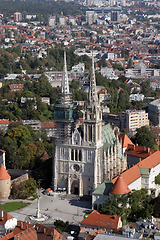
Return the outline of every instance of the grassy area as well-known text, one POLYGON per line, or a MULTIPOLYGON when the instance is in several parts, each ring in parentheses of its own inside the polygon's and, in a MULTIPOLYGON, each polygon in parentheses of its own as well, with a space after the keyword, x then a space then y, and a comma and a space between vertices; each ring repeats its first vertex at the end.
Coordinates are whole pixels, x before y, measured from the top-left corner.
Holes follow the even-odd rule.
POLYGON ((0 209, 4 211, 5 212, 9 212, 17 210, 25 207, 31 204, 27 203, 19 202, 8 202, 10 203, 2 204, 0 205, 0 209))

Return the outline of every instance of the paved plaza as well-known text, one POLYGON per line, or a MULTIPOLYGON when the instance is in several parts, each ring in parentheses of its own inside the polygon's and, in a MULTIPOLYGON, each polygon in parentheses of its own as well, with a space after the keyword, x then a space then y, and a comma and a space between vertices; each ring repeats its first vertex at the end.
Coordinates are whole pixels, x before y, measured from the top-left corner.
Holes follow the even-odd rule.
MULTIPOLYGON (((66 195, 56 194, 53 196, 48 196, 41 193, 40 196, 40 206, 41 214, 43 214, 49 216, 48 220, 47 220, 46 224, 53 224, 53 223, 56 219, 60 219, 64 221, 69 221, 69 223, 75 224, 79 224, 83 219, 84 214, 88 211, 91 211, 91 199, 86 198, 84 197, 80 198, 79 196, 73 195, 66 195)), ((17 210, 12 212, 10 212, 10 214, 19 220, 26 221, 30 221, 29 217, 33 215, 36 215, 37 205, 37 199, 36 199, 30 203, 32 204, 22 209, 17 210)), ((40 223, 44 224, 44 221, 40 223)))

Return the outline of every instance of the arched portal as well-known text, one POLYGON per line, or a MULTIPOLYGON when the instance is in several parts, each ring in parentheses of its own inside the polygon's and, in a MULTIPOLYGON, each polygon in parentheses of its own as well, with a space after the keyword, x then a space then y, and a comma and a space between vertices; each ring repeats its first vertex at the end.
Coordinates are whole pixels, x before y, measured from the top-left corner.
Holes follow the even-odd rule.
POLYGON ((71 185, 71 193, 79 195, 79 181, 78 180, 74 180, 71 185))

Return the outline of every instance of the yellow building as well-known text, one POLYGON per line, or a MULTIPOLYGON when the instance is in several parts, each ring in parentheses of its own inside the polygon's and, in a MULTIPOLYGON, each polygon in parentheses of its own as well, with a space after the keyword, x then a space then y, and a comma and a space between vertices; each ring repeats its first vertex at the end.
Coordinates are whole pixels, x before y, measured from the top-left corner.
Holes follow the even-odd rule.
POLYGON ((149 114, 144 111, 146 110, 136 110, 130 111, 132 110, 127 110, 124 112, 122 112, 121 117, 121 129, 125 129, 126 128, 130 131, 134 131, 138 128, 142 127, 143 126, 149 125, 148 115, 149 114))

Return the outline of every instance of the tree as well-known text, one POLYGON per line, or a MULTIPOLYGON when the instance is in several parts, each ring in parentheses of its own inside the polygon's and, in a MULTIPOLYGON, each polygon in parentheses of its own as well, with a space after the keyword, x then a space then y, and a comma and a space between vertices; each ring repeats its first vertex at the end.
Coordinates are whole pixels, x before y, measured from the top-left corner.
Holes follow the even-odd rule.
POLYGON ((134 144, 138 144, 138 145, 150 148, 157 149, 158 151, 158 146, 156 142, 155 141, 155 135, 150 130, 148 126, 143 126, 140 128, 136 129, 137 132, 135 136, 131 139, 134 144))
POLYGON ((106 200, 105 199, 105 204, 104 204, 102 209, 101 210, 103 214, 112 215, 117 215, 123 217, 121 218, 125 218, 130 214, 130 210, 131 209, 127 208, 128 198, 126 195, 121 195, 115 194, 111 196, 106 200))
POLYGON ((132 68, 132 59, 130 57, 128 64, 128 68, 132 68))
POLYGON ((158 174, 155 178, 155 184, 159 184, 160 186, 160 174, 158 174))
POLYGON ((68 226, 69 224, 69 222, 67 221, 65 222, 61 220, 56 220, 55 222, 54 220, 54 224, 55 226, 57 231, 62 232, 64 232, 68 226))

